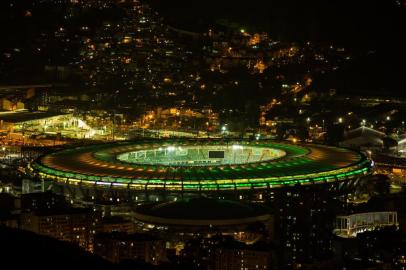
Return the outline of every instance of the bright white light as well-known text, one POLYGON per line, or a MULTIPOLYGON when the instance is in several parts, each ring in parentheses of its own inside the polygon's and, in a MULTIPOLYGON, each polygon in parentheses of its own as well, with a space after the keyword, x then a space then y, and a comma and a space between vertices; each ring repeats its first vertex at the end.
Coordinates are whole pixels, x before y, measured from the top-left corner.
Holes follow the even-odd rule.
POLYGON ((78 120, 78 128, 85 128, 87 126, 83 120, 79 119, 78 120))
POLYGON ((239 145, 232 145, 232 149, 235 150, 240 150, 238 149, 242 150, 243 148, 243 146, 239 145))
POLYGON ((176 148, 174 146, 170 146, 166 148, 168 149, 166 150, 171 151, 175 151, 176 148))
POLYGON ((401 144, 406 143, 406 139, 403 139, 399 141, 398 140, 398 144, 401 144))
POLYGON ((226 131, 226 126, 222 126, 221 130, 224 132, 226 131))

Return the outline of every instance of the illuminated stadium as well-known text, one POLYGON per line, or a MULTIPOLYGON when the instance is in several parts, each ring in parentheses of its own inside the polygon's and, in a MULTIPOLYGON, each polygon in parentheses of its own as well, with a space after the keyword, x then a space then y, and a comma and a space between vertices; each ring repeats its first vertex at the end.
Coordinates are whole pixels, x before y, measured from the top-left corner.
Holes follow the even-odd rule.
POLYGON ((269 190, 293 186, 309 186, 318 184, 341 185, 352 183, 371 171, 371 162, 362 153, 340 148, 309 144, 292 144, 269 141, 235 141, 227 142, 215 140, 162 140, 157 141, 123 142, 77 147, 56 152, 43 156, 31 165, 30 169, 44 180, 49 180, 56 186, 63 187, 71 192, 75 189, 75 195, 85 197, 93 197, 101 193, 107 194, 112 197, 141 198, 145 195, 158 194, 202 194, 235 192, 239 193, 269 190))

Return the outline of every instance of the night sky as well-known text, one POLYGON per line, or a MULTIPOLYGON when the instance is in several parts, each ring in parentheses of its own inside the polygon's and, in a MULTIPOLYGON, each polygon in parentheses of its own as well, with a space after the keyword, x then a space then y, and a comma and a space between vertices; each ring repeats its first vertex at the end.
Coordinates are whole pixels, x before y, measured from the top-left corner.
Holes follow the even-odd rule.
POLYGON ((292 0, 282 1, 278 0, 228 1, 217 1, 213 0, 201 1, 189 1, 179 0, 167 1, 151 0, 145 2, 150 2, 166 17, 169 22, 195 29, 205 24, 213 24, 220 19, 226 19, 256 30, 270 31, 276 38, 292 40, 316 40, 324 42, 330 41, 353 46, 360 45, 372 47, 382 39, 387 38, 389 34, 400 34, 405 24, 404 14, 405 9, 398 6, 394 0, 375 0, 367 1, 335 0, 331 1, 315 0, 306 1, 292 0))
POLYGON ((284 41, 303 42, 310 41, 325 45, 331 44, 360 52, 361 56, 359 62, 348 69, 344 75, 354 77, 351 81, 368 90, 375 89, 376 94, 389 92, 396 95, 405 96, 402 89, 403 79, 406 75, 403 67, 405 56, 405 44, 403 37, 406 24, 406 7, 404 1, 386 0, 355 1, 349 0, 334 0, 330 1, 316 0, 307 1, 291 0, 282 1, 278 0, 228 1, 217 1, 213 0, 201 1, 189 1, 179 0, 167 1, 151 0, 146 2, 151 3, 164 17, 167 23, 181 28, 199 32, 205 31, 208 27, 219 28, 225 20, 248 30, 269 32, 271 37, 284 41))

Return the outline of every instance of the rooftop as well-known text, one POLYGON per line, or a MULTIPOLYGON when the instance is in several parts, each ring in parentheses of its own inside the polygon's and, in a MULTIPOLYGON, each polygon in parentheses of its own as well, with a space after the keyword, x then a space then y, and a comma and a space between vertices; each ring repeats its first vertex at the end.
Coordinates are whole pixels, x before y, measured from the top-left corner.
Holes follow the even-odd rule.
POLYGON ((200 197, 198 198, 193 198, 161 203, 144 205, 136 209, 137 212, 147 215, 165 218, 176 219, 192 219, 190 220, 203 219, 211 220, 220 219, 222 220, 227 219, 231 219, 253 217, 263 215, 267 213, 267 209, 262 206, 254 204, 246 204, 234 201, 212 199, 210 198, 200 197))
POLYGON ((56 116, 63 115, 64 114, 50 112, 30 111, 22 110, 20 111, 4 111, 0 112, 0 121, 2 121, 12 123, 18 123, 48 118, 56 116))
POLYGON ((42 209, 34 211, 33 214, 35 216, 49 216, 68 215, 73 215, 90 214, 94 212, 92 209, 88 208, 76 208, 66 207, 61 207, 63 208, 42 209))
POLYGON ((122 232, 112 232, 110 233, 99 233, 95 235, 96 240, 97 239, 108 239, 112 240, 129 241, 150 241, 161 240, 157 237, 146 233, 139 233, 129 234, 122 232))

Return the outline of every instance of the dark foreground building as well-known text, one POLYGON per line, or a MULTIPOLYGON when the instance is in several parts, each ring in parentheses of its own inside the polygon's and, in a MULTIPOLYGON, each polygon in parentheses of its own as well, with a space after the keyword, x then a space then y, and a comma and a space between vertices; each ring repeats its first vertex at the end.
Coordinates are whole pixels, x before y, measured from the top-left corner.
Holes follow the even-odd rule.
POLYGON ((95 243, 94 249, 94 253, 112 262, 119 262, 125 260, 138 260, 157 265, 167 260, 166 253, 165 241, 163 240, 147 234, 131 234, 116 232, 111 233, 104 233, 96 234, 94 239, 95 243))

